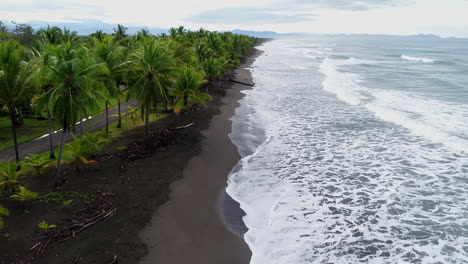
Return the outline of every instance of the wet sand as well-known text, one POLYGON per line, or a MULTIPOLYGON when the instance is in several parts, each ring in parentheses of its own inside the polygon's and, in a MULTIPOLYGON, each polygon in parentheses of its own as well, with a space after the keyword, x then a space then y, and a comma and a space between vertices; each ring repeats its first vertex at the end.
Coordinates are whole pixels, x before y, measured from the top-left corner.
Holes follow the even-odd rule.
MULTIPOLYGON (((228 174, 241 158, 228 136, 231 130, 231 123, 230 119, 239 105, 238 101, 243 97, 242 90, 249 89, 249 86, 233 83, 230 89, 226 89, 226 94, 223 98, 219 114, 213 117, 208 129, 202 131, 201 151, 189 161, 183 172, 183 178, 171 185, 170 201, 159 208, 148 225, 140 233, 140 237, 147 246, 148 254, 139 263, 144 264, 163 263, 180 264, 178 263, 207 264, 215 263, 232 264, 249 263, 251 255, 250 249, 242 238, 245 228, 241 219, 244 214, 237 203, 230 198, 225 192, 228 174)), ((235 71, 234 79, 246 83, 252 83, 252 78, 249 70, 246 70, 261 52, 257 51, 254 55, 249 57, 244 64, 235 71)))

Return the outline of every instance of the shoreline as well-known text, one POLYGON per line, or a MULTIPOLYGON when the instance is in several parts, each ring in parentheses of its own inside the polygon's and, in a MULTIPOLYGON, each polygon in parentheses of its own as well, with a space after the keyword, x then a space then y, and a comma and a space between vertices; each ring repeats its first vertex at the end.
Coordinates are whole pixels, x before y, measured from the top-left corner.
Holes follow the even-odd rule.
MULTIPOLYGON (((151 221, 140 233, 140 237, 148 247, 148 253, 139 263, 143 264, 160 263, 216 263, 231 264, 249 263, 251 256, 251 252, 243 238, 246 228, 242 220, 244 213, 239 206, 226 192, 228 174, 241 158, 236 147, 229 138, 232 126, 231 118, 235 113, 235 109, 240 106, 238 101, 245 95, 240 91, 251 88, 242 84, 232 83, 222 98, 222 103, 219 109, 220 113, 212 118, 208 129, 202 131, 203 136, 200 153, 192 158, 183 172, 183 178, 171 185, 171 198, 153 216, 151 221)), ((251 83, 252 79, 251 73, 247 69, 262 52, 256 49, 234 73, 236 80, 251 83)))

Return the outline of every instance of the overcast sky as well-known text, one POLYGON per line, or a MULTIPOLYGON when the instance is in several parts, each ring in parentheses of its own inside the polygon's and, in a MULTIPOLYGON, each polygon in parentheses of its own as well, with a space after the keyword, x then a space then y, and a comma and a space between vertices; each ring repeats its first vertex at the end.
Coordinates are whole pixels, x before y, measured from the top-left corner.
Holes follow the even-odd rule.
POLYGON ((118 23, 135 26, 168 27, 182 25, 192 29, 202 27, 212 30, 230 30, 234 29, 259 30, 269 30, 279 32, 349 33, 388 34, 435 34, 446 37, 451 36, 468 37, 468 0, 234 0, 78 0, 0 0, 0 19, 24 22, 33 20, 52 21, 79 21, 85 19, 96 19, 106 23, 118 23))

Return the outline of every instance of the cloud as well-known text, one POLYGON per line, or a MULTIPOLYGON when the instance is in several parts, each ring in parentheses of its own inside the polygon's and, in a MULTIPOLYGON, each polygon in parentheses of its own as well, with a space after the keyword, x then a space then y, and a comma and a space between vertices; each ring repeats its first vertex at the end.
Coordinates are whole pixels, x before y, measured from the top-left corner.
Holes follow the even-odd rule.
POLYGON ((185 20, 195 23, 222 24, 243 24, 247 25, 254 24, 261 24, 294 23, 306 21, 313 19, 315 15, 311 13, 298 13, 282 12, 278 10, 263 8, 241 7, 234 7, 232 8, 226 8, 204 11, 186 18, 185 20))
POLYGON ((343 10, 358 11, 362 11, 385 7, 392 7, 406 5, 413 2, 413 0, 293 0, 292 3, 289 1, 294 7, 294 3, 295 4, 302 7, 306 6, 315 7, 320 7, 330 9, 343 10))

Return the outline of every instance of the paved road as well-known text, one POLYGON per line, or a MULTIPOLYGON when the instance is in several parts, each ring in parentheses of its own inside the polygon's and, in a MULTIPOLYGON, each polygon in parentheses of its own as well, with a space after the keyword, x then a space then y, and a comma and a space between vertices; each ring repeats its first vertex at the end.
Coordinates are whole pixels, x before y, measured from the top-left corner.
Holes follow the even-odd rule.
MULTIPOLYGON (((47 136, 30 141, 19 145, 19 149, 20 159, 22 159, 29 154, 37 154, 47 152, 49 151, 49 136, 47 136)), ((106 127, 105 111, 90 119, 88 128, 90 132, 96 131, 106 127)), ((15 159, 15 153, 14 148, 11 148, 0 151, 0 161, 11 161, 15 159)), ((126 113, 128 111, 127 106, 135 106, 135 102, 126 102, 121 104, 121 109, 122 113, 126 113)), ((60 133, 53 133, 52 137, 53 139, 54 147, 58 146, 60 142, 61 130, 60 133)), ((113 115, 118 113, 118 107, 116 106, 109 109, 109 115, 113 115)), ((109 125, 118 121, 118 117, 109 117, 109 125)), ((65 136, 65 142, 70 142, 72 139, 71 135, 67 133, 65 136)), ((76 127, 76 134, 80 135, 79 124, 76 127)), ((82 126, 86 127, 86 121, 82 126)))

